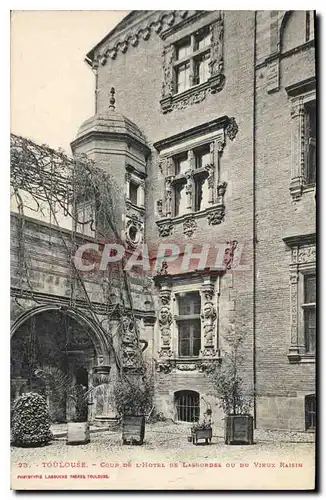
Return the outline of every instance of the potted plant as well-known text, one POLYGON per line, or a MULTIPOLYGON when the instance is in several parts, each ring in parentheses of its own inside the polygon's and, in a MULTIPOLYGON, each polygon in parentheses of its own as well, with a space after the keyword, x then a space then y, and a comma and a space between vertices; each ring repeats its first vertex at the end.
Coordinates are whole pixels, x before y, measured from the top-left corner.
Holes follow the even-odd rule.
POLYGON ((90 442, 90 430, 89 423, 87 420, 87 388, 80 384, 74 386, 74 389, 70 395, 70 397, 75 401, 75 409, 74 416, 72 421, 68 422, 67 431, 67 445, 71 445, 86 444, 90 442))
POLYGON ((212 430, 211 411, 209 408, 204 415, 204 419, 200 422, 196 422, 192 425, 191 430, 191 439, 193 443, 197 445, 199 439, 205 439, 206 444, 211 443, 212 435, 212 430))
POLYGON ((16 446, 25 447, 32 447, 43 446, 49 443, 53 436, 50 428, 51 424, 46 399, 42 396, 36 393, 26 393, 18 398, 13 404, 11 424, 12 444, 16 446))
POLYGON ((244 338, 242 334, 237 334, 233 331, 229 339, 227 339, 228 349, 224 351, 221 363, 214 363, 208 368, 207 373, 214 387, 216 394, 219 399, 218 404, 225 414, 225 444, 253 444, 253 418, 250 413, 252 401, 250 392, 245 388, 243 379, 239 373, 243 364, 243 357, 240 352, 244 338))
POLYGON ((145 433, 145 414, 152 408, 153 392, 153 380, 148 370, 144 373, 136 373, 130 374, 122 373, 116 383, 114 391, 115 395, 115 402, 117 411, 122 420, 122 438, 123 444, 143 444, 145 433))

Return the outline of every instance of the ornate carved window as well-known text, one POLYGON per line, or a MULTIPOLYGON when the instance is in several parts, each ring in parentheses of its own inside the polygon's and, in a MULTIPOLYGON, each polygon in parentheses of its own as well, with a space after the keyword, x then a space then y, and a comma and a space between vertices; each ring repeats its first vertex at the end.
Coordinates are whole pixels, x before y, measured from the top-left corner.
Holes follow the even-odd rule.
POLYGON ((301 83, 285 88, 291 101, 291 140, 292 144, 291 153, 291 173, 290 192, 294 201, 300 200, 303 192, 308 191, 314 188, 316 181, 316 102, 315 79, 313 78, 301 83))
POLYGON ((160 360, 158 364, 159 371, 166 371, 169 364, 169 372, 174 368, 183 371, 201 370, 203 360, 210 360, 219 359, 218 336, 219 285, 219 281, 209 277, 203 277, 186 283, 172 284, 162 282, 159 295, 160 299, 160 307, 158 317, 158 341, 160 346, 158 353, 160 360))
POLYGON ((157 201, 157 213, 161 219, 156 221, 160 236, 170 236, 174 225, 183 223, 183 232, 188 236, 192 236, 197 227, 196 218, 201 217, 206 217, 209 225, 215 225, 222 222, 225 214, 224 196, 227 186, 226 182, 222 180, 221 161, 226 136, 233 140, 237 132, 237 126, 234 118, 224 117, 201 126, 193 128, 186 132, 169 138, 154 144, 159 153, 159 168, 162 174, 164 197, 157 201))
POLYGON ((196 21, 189 19, 189 24, 180 29, 169 31, 161 35, 166 42, 163 52, 163 80, 161 106, 163 113, 178 109, 182 109, 194 103, 201 102, 206 96, 208 92, 215 93, 222 89, 224 83, 223 66, 223 19, 219 10, 208 13, 197 14, 200 19, 196 21))
POLYGON ((290 282, 291 325, 291 342, 288 357, 290 362, 310 361, 315 359, 316 341, 316 280, 315 273, 316 257, 315 234, 298 237, 290 237, 284 239, 285 243, 291 247, 290 282))

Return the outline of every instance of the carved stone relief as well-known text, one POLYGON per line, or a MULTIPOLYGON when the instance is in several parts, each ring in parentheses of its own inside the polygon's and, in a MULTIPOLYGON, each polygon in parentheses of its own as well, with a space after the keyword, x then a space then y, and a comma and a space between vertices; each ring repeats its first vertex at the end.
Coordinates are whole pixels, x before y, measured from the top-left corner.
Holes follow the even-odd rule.
POLYGON ((126 243, 130 246, 134 248, 143 243, 144 237, 144 222, 136 215, 135 214, 126 217, 125 236, 126 243))
POLYGON ((192 217, 191 218, 187 218, 184 220, 183 227, 183 231, 185 235, 189 236, 189 237, 193 235, 196 230, 197 226, 196 220, 192 217))
POLYGON ((158 315, 158 321, 160 336, 161 354, 163 357, 165 352, 171 352, 171 326, 172 322, 171 303, 171 287, 167 285, 163 285, 160 290, 159 297, 161 305, 158 315))
POLYGON ((126 316, 122 319, 121 326, 121 361, 123 368, 129 369, 138 367, 140 362, 140 350, 138 345, 137 336, 135 325, 133 320, 130 316, 126 316))
POLYGON ((298 263, 302 263, 315 262, 316 260, 316 248, 313 244, 313 246, 308 246, 300 247, 298 251, 298 263))
POLYGON ((236 121, 234 117, 232 117, 231 119, 230 117, 229 123, 226 128, 226 133, 230 140, 233 141, 235 138, 238 132, 238 126, 236 121))
POLYGON ((217 316, 215 307, 214 302, 214 284, 210 282, 207 282, 202 285, 201 290, 201 298, 202 296, 201 305, 202 303, 201 322, 203 335, 204 347, 207 348, 213 348, 214 346, 216 326, 216 320, 217 316))

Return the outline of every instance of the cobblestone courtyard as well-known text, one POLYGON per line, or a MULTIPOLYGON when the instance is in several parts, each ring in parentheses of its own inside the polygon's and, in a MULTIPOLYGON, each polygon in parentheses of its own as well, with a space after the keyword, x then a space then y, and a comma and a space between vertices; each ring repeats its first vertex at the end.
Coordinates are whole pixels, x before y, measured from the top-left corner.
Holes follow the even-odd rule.
MULTIPOLYGON (((14 480, 19 475, 42 474, 42 484, 38 482, 38 487, 49 489, 53 487, 65 489, 69 480, 69 488, 83 489, 87 480, 87 488, 102 489, 131 489, 135 488, 158 489, 205 489, 298 488, 313 487, 314 455, 314 442, 303 442, 303 439, 312 441, 313 436, 302 433, 277 433, 279 440, 275 436, 276 432, 257 431, 254 446, 226 446, 223 441, 222 429, 214 431, 212 444, 195 446, 187 440, 189 427, 184 425, 166 424, 155 424, 146 426, 145 442, 143 446, 122 446, 121 430, 92 433, 90 444, 78 446, 67 446, 64 437, 55 439, 51 444, 45 447, 29 449, 12 448, 12 474, 14 480), (55 475, 66 475, 66 479, 54 478, 55 475), (71 486, 72 475, 76 479, 71 486)), ((19 488, 18 478, 14 487, 19 488)))

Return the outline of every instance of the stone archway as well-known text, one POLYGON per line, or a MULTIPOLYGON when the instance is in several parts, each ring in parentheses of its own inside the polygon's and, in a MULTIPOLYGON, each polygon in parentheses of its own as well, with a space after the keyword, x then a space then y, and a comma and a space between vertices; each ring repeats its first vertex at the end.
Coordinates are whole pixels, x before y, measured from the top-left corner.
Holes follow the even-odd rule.
POLYGON ((85 313, 73 308, 46 305, 30 309, 24 313, 13 323, 11 331, 11 393, 13 398, 18 397, 22 392, 35 391, 47 396, 52 422, 62 422, 76 418, 86 418, 90 420, 96 416, 96 408, 100 409, 101 405, 96 405, 96 399, 92 398, 95 409, 95 413, 90 406, 82 407, 80 403, 80 388, 87 390, 92 386, 92 378, 94 373, 101 369, 103 374, 107 372, 106 382, 109 386, 110 352, 108 339, 104 331, 97 326, 85 313))

